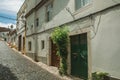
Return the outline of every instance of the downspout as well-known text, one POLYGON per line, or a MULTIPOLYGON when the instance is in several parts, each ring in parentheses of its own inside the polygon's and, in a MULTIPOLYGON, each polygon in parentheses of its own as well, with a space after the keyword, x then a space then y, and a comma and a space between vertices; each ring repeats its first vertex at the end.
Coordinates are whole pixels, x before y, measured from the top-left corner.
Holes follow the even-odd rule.
MULTIPOLYGON (((35 52, 34 59, 37 63, 38 61, 38 56, 37 52, 38 48, 37 35, 38 34, 34 35, 33 34, 35 41, 35 46, 34 44, 35 48, 35 52)), ((34 10, 34 33, 38 33, 37 32, 36 19, 36 10, 34 10)), ((35 0, 35 4, 36 6, 36 2, 35 0)))
POLYGON ((24 54, 26 54, 26 20, 25 23, 25 27, 24 25, 25 29, 25 35, 24 40, 25 38, 24 42, 25 40, 24 45, 24 54))

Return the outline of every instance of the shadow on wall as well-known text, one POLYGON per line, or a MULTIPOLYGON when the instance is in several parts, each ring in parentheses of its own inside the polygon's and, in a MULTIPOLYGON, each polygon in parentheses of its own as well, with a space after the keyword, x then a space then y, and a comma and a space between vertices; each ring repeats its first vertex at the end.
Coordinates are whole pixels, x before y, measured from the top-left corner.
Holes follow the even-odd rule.
POLYGON ((18 80, 18 79, 10 70, 10 69, 0 64, 0 80, 18 80))

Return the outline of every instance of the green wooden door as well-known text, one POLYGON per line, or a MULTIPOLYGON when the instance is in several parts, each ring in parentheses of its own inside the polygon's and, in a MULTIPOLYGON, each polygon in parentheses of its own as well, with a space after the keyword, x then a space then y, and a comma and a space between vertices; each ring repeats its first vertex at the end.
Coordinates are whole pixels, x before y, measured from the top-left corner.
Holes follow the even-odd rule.
POLYGON ((71 74, 75 76, 77 76, 81 78, 86 79, 88 78, 88 64, 87 57, 88 59, 87 54, 87 33, 82 34, 73 36, 70 37, 71 47, 71 74))

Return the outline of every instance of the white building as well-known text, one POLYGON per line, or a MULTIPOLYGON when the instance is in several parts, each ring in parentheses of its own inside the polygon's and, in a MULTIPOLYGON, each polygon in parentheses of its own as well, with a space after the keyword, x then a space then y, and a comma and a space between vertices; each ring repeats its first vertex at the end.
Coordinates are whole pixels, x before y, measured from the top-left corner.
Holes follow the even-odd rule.
POLYGON ((18 45, 17 43, 18 47, 18 50, 22 52, 23 53, 25 53, 25 28, 26 22, 25 18, 26 10, 26 6, 25 2, 24 2, 17 14, 17 27, 16 25, 17 29, 18 41, 18 45))
POLYGON ((26 23, 27 28, 26 37, 26 52, 28 56, 32 57, 32 58, 47 64, 50 65, 57 66, 57 63, 59 63, 59 61, 55 54, 56 53, 55 48, 56 48, 50 39, 51 33, 55 27, 63 25, 67 25, 70 31, 69 35, 70 37, 70 41, 68 60, 68 74, 78 76, 83 78, 87 78, 91 79, 91 73, 96 71, 107 72, 110 74, 110 77, 120 79, 120 64, 118 63, 120 55, 119 53, 120 51, 120 47, 119 42, 120 44, 120 38, 119 34, 120 30, 120 22, 119 24, 120 18, 120 1, 118 0, 26 0, 26 6, 27 4, 26 13, 26 19, 27 25, 26 23))
POLYGON ((8 42, 10 46, 15 48, 16 50, 17 48, 17 34, 16 29, 12 29, 14 30, 9 31, 7 38, 8 38, 8 42))
POLYGON ((0 40, 4 40, 7 41, 7 33, 9 32, 0 32, 0 40))
POLYGON ((4 27, 0 27, 0 40, 6 40, 4 41, 8 42, 8 34, 10 29, 4 27))

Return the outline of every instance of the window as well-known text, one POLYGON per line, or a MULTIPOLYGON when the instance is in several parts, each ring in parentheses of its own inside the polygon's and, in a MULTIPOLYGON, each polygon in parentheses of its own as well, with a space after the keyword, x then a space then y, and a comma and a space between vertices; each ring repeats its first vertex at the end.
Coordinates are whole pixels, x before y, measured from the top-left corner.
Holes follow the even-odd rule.
POLYGON ((41 49, 44 49, 45 47, 45 43, 43 39, 41 42, 41 49))
POLYGON ((46 18, 47 22, 51 20, 52 18, 53 5, 52 1, 51 3, 48 4, 46 8, 46 18))
POLYGON ((75 9, 77 10, 82 7, 90 3, 90 0, 75 0, 75 9))
POLYGON ((30 28, 32 34, 33 32, 33 25, 31 25, 31 30, 30 28))
POLYGON ((39 24, 39 18, 37 18, 36 21, 36 25, 38 28, 39 24))
POLYGON ((32 47, 31 41, 29 41, 28 44, 28 50, 31 51, 31 47, 32 47))
POLYGON ((31 25, 31 30, 33 27, 33 25, 31 25))

